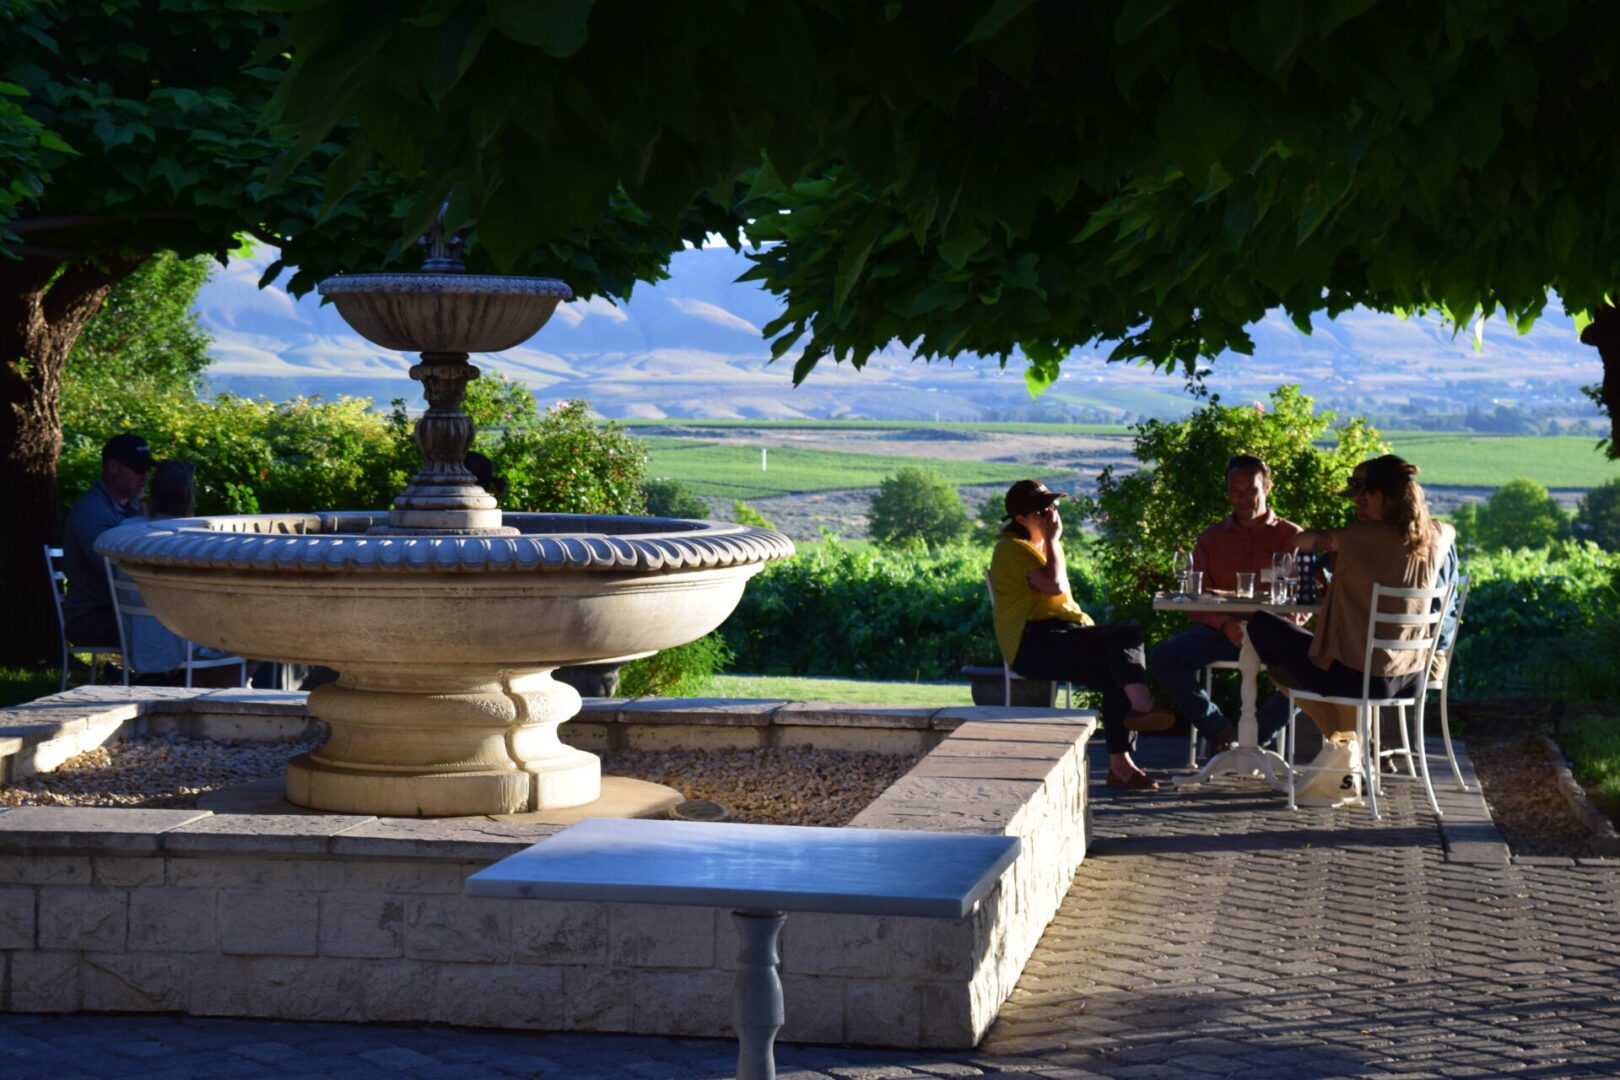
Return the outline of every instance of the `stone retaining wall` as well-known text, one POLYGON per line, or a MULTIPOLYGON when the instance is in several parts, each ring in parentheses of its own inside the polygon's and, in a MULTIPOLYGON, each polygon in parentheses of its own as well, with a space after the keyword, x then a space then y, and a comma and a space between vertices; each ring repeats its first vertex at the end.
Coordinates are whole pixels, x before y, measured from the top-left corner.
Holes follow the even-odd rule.
MULTIPOLYGON (((555 832, 561 827, 487 818, 426 821, 323 814, 212 814, 206 811, 21 807, 0 812, 0 1007, 13 1011, 177 1011, 196 1015, 446 1023, 493 1027, 715 1036, 730 1035, 730 995, 737 942, 728 911, 682 907, 472 898, 461 895, 466 875, 555 832)), ((793 914, 781 939, 787 1015, 784 1040, 960 1049, 978 1042, 1006 998, 1084 856, 1087 834, 1085 747, 1095 723, 1089 714, 1023 709, 896 710, 808 703, 689 700, 598 702, 564 728, 578 745, 650 748, 778 745, 933 750, 851 823, 863 827, 1019 835, 1024 849, 995 890, 963 921, 793 914)), ((126 693, 121 690, 79 690, 0 714, 0 747, 9 777, 51 766, 86 745, 133 729, 293 739, 311 730, 299 696, 247 691, 126 693)))

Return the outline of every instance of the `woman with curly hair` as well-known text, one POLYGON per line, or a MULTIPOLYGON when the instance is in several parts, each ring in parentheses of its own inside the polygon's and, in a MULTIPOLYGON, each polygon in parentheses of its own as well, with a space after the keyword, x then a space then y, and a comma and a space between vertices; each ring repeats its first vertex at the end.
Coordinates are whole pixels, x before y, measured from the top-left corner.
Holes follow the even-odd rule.
MULTIPOLYGON (((1296 541, 1299 551, 1333 552, 1333 576, 1313 632, 1265 611, 1250 619, 1249 638, 1271 676, 1280 686, 1331 696, 1361 697, 1372 587, 1434 588, 1443 564, 1455 570, 1453 529, 1432 521, 1422 487, 1414 480, 1419 468, 1392 453, 1357 465, 1342 495, 1354 499, 1358 521, 1339 529, 1301 532, 1296 541)), ((1355 709, 1304 700, 1301 705, 1325 736, 1324 750, 1313 766, 1337 770, 1355 760, 1355 709)), ((1375 698, 1408 695, 1422 676, 1423 651, 1379 649, 1373 651, 1370 691, 1375 698)), ((1317 799, 1307 794, 1298 801, 1336 803, 1356 793, 1349 790, 1317 799)), ((1389 631, 1408 637, 1423 632, 1423 628, 1400 626, 1389 631)))

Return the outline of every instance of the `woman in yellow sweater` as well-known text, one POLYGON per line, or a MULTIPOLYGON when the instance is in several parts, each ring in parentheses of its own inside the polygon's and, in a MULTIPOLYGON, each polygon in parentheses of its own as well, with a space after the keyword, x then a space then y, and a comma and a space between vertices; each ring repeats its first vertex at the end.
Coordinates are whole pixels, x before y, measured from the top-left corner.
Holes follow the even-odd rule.
POLYGON ((1011 486, 1005 498, 1007 524, 993 554, 990 571, 996 637, 1001 650, 1014 671, 1026 678, 1072 682, 1103 693, 1101 716, 1110 758, 1107 786, 1152 791, 1158 785, 1131 760, 1132 731, 1165 731, 1174 721, 1169 713, 1154 710, 1146 679, 1144 647, 1140 631, 1133 623, 1097 627, 1070 596, 1061 538, 1063 525, 1055 503, 1066 494, 1054 492, 1035 480, 1022 480, 1011 486))

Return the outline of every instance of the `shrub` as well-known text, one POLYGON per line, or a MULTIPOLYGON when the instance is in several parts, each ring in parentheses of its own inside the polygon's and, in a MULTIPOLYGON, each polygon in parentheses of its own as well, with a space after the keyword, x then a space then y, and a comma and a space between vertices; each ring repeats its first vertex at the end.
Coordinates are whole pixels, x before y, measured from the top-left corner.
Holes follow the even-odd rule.
POLYGON ((974 518, 971 535, 972 542, 983 545, 993 545, 999 540, 1006 523, 1004 516, 1006 512, 1004 493, 993 493, 986 496, 974 518))
POLYGON ((1600 697, 1603 671, 1612 681, 1613 653, 1598 652, 1599 640, 1614 609, 1616 576, 1620 560, 1591 544, 1563 542, 1540 549, 1502 550, 1469 558, 1463 569, 1472 577, 1464 624, 1457 644, 1451 691, 1463 697, 1563 694, 1600 697))
POLYGON ((1486 551, 1526 548, 1544 548, 1567 530, 1567 517, 1545 487, 1529 479, 1514 479, 1497 489, 1475 513, 1469 540, 1486 551))
POLYGON ((775 529, 776 525, 747 503, 737 499, 732 505, 732 517, 736 523, 771 529, 775 529))
POLYGON ((870 498, 869 533, 880 543, 894 545, 916 538, 928 544, 945 544, 961 536, 967 529, 966 515, 956 487, 932 470, 907 465, 881 481, 879 491, 870 498))
POLYGON ((624 696, 699 696, 711 691, 714 676, 732 662, 732 653, 725 639, 716 631, 696 640, 626 664, 621 671, 619 693, 624 696))
POLYGON ((486 452, 491 457, 496 473, 507 481, 508 489, 500 504, 506 509, 555 513, 640 514, 646 509, 642 488, 647 462, 645 447, 615 422, 599 424, 590 417, 588 403, 581 399, 559 402, 543 412, 523 414, 522 397, 534 398, 520 386, 510 396, 518 403, 510 409, 510 421, 486 452))
MULTIPOLYGON (((721 629, 736 655, 734 670, 765 674, 817 675, 909 680, 954 678, 963 662, 1000 662, 992 631, 984 574, 989 559, 984 549, 962 541, 930 548, 917 541, 899 548, 848 545, 826 535, 821 543, 806 547, 792 559, 770 565, 749 583, 737 610, 721 629)), ((1069 567, 1077 601, 1093 611, 1099 588, 1084 553, 1071 540, 1069 567)))
POLYGON ((1591 541, 1610 553, 1620 551, 1620 479, 1615 479, 1588 491, 1581 499, 1571 527, 1572 534, 1576 539, 1591 541))
POLYGON ((193 461, 197 468, 199 514, 385 509, 421 461, 401 406, 386 416, 372 410, 370 398, 342 398, 330 403, 307 397, 279 403, 223 395, 208 401, 154 386, 132 386, 120 401, 83 409, 76 394, 64 394, 64 450, 58 467, 63 491, 74 498, 100 475, 100 447, 109 436, 128 429, 145 435, 156 457, 177 457, 193 461))
POLYGON ((1111 467, 1102 471, 1096 498, 1079 500, 1080 508, 1099 530, 1098 564, 1107 588, 1107 622, 1128 618, 1140 623, 1151 641, 1169 632, 1178 617, 1150 611, 1151 594, 1172 586, 1171 561, 1176 548, 1191 550, 1199 533, 1231 512, 1225 491, 1224 465, 1230 457, 1243 452, 1261 457, 1273 469, 1271 504, 1276 512, 1308 528, 1329 528, 1347 524, 1353 517, 1353 504, 1337 495, 1355 464, 1388 450, 1376 431, 1358 418, 1339 424, 1333 411, 1315 411, 1313 400, 1294 386, 1282 386, 1270 395, 1270 406, 1229 407, 1214 401, 1180 422, 1150 421, 1137 425, 1133 453, 1142 467, 1130 476, 1116 477, 1111 467))
POLYGON ((644 481, 642 487, 647 514, 657 517, 706 519, 710 516, 710 509, 707 503, 679 481, 668 478, 652 478, 644 481))

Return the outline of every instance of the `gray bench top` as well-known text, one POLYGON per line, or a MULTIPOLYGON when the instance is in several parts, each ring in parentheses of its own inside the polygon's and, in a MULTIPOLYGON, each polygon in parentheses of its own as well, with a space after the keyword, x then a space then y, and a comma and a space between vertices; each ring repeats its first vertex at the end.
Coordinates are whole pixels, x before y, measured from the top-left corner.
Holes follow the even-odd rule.
POLYGON ((466 890, 469 895, 675 904, 767 910, 960 918, 968 914, 1018 855, 1020 844, 1016 837, 864 829, 688 822, 641 819, 588 819, 468 877, 466 890))

